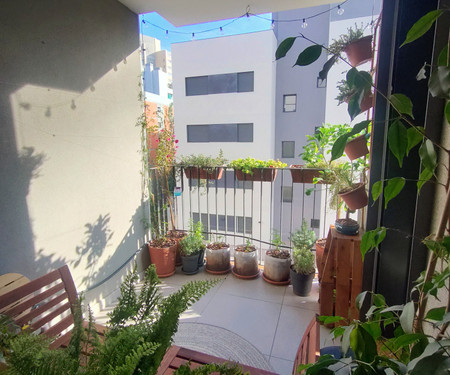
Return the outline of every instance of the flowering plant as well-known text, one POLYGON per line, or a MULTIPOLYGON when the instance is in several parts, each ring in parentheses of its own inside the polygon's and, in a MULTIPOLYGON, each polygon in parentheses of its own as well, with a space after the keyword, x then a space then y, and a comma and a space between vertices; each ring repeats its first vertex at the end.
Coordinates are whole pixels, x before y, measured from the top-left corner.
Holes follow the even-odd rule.
POLYGON ((244 159, 240 158, 230 162, 229 166, 237 170, 241 170, 244 173, 249 174, 253 174, 253 169, 264 168, 285 168, 288 164, 284 163, 277 159, 276 161, 271 159, 266 161, 256 159, 254 158, 248 157, 244 159))

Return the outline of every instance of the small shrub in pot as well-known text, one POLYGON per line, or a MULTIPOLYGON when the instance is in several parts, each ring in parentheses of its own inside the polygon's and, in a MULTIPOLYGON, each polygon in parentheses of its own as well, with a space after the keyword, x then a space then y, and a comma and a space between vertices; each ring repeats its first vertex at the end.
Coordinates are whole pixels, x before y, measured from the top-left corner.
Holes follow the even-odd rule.
POLYGON ((293 286, 293 290, 296 295, 303 296, 308 296, 311 290, 312 282, 314 278, 315 273, 315 269, 314 265, 315 259, 313 252, 307 247, 304 246, 299 248, 295 248, 292 256, 293 260, 293 264, 290 271, 291 281, 293 286))
POLYGON ((202 231, 203 227, 201 221, 194 224, 191 221, 191 226, 189 232, 187 236, 180 240, 181 253, 182 265, 183 263, 182 271, 187 274, 193 274, 198 272, 199 266, 199 259, 200 255, 203 257, 204 246, 203 241, 203 236, 202 231))

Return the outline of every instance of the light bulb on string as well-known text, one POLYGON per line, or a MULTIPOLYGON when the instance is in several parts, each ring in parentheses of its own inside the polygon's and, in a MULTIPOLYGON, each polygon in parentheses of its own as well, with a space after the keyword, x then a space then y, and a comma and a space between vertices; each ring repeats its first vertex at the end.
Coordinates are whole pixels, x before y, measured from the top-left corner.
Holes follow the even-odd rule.
POLYGON ((342 9, 340 5, 338 5, 337 10, 337 14, 341 16, 342 14, 343 16, 344 11, 343 7, 342 9))
POLYGON ((166 39, 168 39, 169 35, 169 31, 167 30, 166 29, 165 34, 166 39))
POLYGON ((191 39, 194 40, 195 40, 195 33, 192 33, 192 35, 191 39))
POLYGON ((271 29, 274 29, 275 27, 275 21, 276 20, 272 19, 271 24, 271 29))
POLYGON ((220 27, 220 34, 223 35, 224 35, 224 32, 223 27, 220 27))
POLYGON ((247 21, 251 20, 250 19, 250 14, 248 12, 246 13, 247 21))
POLYGON ((305 18, 304 18, 302 22, 301 28, 302 27, 304 29, 306 29, 308 25, 305 18))

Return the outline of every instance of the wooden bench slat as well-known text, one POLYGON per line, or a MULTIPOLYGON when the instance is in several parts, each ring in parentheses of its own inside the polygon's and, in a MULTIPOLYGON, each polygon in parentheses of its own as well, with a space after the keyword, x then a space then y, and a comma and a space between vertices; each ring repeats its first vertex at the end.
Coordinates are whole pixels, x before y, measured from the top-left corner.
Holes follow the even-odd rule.
POLYGON ((36 308, 32 310, 27 314, 17 319, 16 318, 16 323, 20 326, 30 322, 35 318, 39 316, 44 312, 55 306, 67 298, 67 295, 68 294, 64 293, 59 295, 43 305, 36 308))
POLYGON ((31 329, 34 331, 38 330, 40 328, 46 324, 52 321, 53 319, 67 311, 70 310, 70 305, 67 301, 67 303, 57 308, 50 313, 46 315, 42 318, 35 322, 31 325, 31 329))
POLYGON ((47 330, 42 333, 51 338, 59 335, 66 329, 75 322, 72 315, 69 315, 51 327, 47 330))

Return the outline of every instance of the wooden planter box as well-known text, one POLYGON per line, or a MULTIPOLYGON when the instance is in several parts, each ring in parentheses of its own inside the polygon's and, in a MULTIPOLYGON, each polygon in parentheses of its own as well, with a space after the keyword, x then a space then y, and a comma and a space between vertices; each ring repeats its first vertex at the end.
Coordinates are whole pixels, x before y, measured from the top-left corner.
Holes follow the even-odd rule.
MULTIPOLYGON (((312 184, 314 179, 314 178, 318 178, 322 175, 319 173, 323 170, 319 168, 306 168, 300 165, 290 165, 290 170, 292 178, 293 183, 307 183, 312 184)), ((319 182, 317 183, 321 183, 323 182, 319 182)))
POLYGON ((236 176, 236 178, 240 181, 255 181, 270 182, 274 181, 277 175, 277 169, 271 168, 257 168, 259 169, 254 169, 252 170, 253 174, 248 174, 244 173, 240 170, 235 170, 236 176))
POLYGON ((219 180, 222 178, 223 172, 223 167, 207 169, 195 167, 188 167, 184 169, 186 177, 189 179, 200 179, 219 180))
MULTIPOLYGON (((362 288, 362 270, 363 264, 360 249, 361 235, 348 236, 338 233, 332 225, 330 228, 321 262, 322 274, 320 278, 320 287, 319 291, 320 299, 320 315, 345 317, 349 322, 353 319, 359 319, 359 312, 356 306, 355 301, 362 288)), ((347 322, 341 321, 337 325, 345 325, 347 322)))

